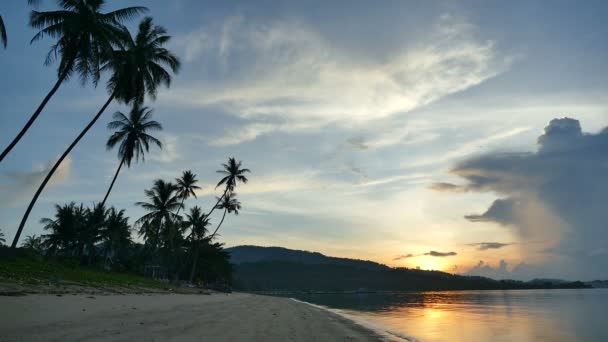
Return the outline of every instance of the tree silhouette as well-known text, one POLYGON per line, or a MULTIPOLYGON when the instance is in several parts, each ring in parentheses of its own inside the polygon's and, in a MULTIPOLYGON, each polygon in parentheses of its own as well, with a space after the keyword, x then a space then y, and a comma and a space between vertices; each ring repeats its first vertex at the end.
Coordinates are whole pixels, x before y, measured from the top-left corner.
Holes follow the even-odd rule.
POLYGON ((7 46, 7 35, 5 26, 1 15, 0 18, 0 42, 3 46, 5 49, 7 46))
POLYGON ((41 218, 40 223, 44 225, 44 230, 51 232, 43 236, 45 246, 51 255, 58 254, 63 254, 73 256, 81 254, 83 243, 80 242, 81 230, 86 218, 86 210, 82 205, 78 206, 73 202, 62 206, 55 204, 55 213, 54 218, 41 218))
POLYGON ((191 229, 190 240, 191 240, 190 247, 190 253, 193 257, 193 262, 189 278, 191 283, 192 282, 196 271, 201 245, 208 231, 206 227, 210 224, 208 216, 204 215, 200 207, 196 206, 190 209, 190 213, 185 215, 186 216, 185 225, 191 229))
POLYGON ((0 244, 2 244, 2 246, 5 242, 4 234, 0 229, 0 244))
POLYGON ((148 198, 150 202, 137 202, 136 204, 148 212, 135 222, 141 226, 139 234, 145 238, 147 244, 154 248, 158 248, 161 242, 168 241, 168 233, 169 225, 179 217, 174 212, 181 206, 180 201, 176 193, 177 187, 172 183, 159 179, 154 182, 153 188, 149 190, 145 190, 145 194, 148 198))
POLYGON ((234 191, 234 190, 239 182, 247 184, 248 180, 244 174, 252 172, 246 168, 241 168, 243 162, 239 161, 237 162, 234 157, 230 157, 227 163, 223 164, 222 163, 223 169, 215 172, 226 175, 220 180, 216 186, 216 188, 222 185, 225 185, 225 189, 221 197, 219 197, 216 203, 209 213, 208 216, 216 209, 224 197, 230 192, 234 191))
POLYGON ((37 190, 22 219, 12 244, 15 247, 31 211, 41 193, 48 182, 61 163, 89 130, 93 126, 109 105, 115 98, 121 102, 129 103, 133 102, 142 103, 145 95, 155 98, 159 85, 163 84, 169 87, 171 80, 171 76, 162 66, 168 66, 174 73, 178 71, 180 64, 178 59, 170 52, 163 47, 170 39, 163 27, 153 25, 151 17, 147 17, 140 23, 138 33, 134 41, 127 33, 127 50, 115 50, 111 57, 101 70, 113 71, 107 85, 110 95, 108 99, 99 111, 64 152, 51 169, 37 190))
POLYGON ((29 249, 39 253, 43 250, 43 238, 35 235, 27 235, 22 245, 22 248, 29 249))
POLYGON ((124 210, 117 210, 113 207, 109 209, 104 228, 101 232, 101 238, 105 256, 106 263, 113 264, 116 259, 123 259, 122 257, 132 242, 131 237, 130 227, 128 223, 128 218, 124 214, 124 210))
POLYGON ((152 110, 147 107, 142 107, 136 102, 129 113, 129 117, 119 111, 114 114, 114 120, 108 124, 108 129, 118 129, 109 138, 106 145, 110 150, 120 143, 118 151, 118 157, 120 161, 118 168, 107 191, 101 204, 104 205, 114 185, 123 164, 130 168, 133 158, 137 162, 144 159, 144 154, 149 151, 149 144, 155 144, 162 149, 162 143, 156 138, 147 133, 150 131, 157 131, 162 130, 161 124, 151 119, 152 115, 152 110))
MULTIPOLYGON (((49 65, 58 59, 59 63, 57 70, 58 77, 56 82, 21 130, 0 155, 0 163, 21 139, 37 118, 64 81, 68 79, 76 72, 84 85, 90 78, 95 85, 100 78, 101 68, 103 62, 109 55, 114 47, 122 46, 125 39, 125 29, 122 22, 133 18, 148 9, 144 7, 129 7, 106 13, 100 12, 105 2, 101 0, 57 0, 60 10, 43 12, 31 11, 29 25, 40 31, 31 39, 32 43, 47 36, 56 39, 46 57, 45 65, 49 65)), ((2 23, 0 30, 2 41, 6 46, 6 32, 2 23)))
POLYGON ((222 218, 220 222, 213 233, 210 237, 212 240, 221 226, 224 220, 227 213, 233 213, 238 216, 238 212, 241 208, 241 204, 236 197, 236 193, 232 192, 228 192, 223 198, 219 204, 217 209, 224 209, 224 214, 223 212, 222 218))
POLYGON ((181 200, 181 205, 176 213, 179 214, 179 211, 183 206, 184 201, 189 197, 192 196, 195 198, 197 198, 195 191, 196 190, 201 188, 195 184, 199 181, 196 178, 196 174, 189 170, 183 171, 183 172, 181 177, 175 179, 177 186, 177 193, 181 200))

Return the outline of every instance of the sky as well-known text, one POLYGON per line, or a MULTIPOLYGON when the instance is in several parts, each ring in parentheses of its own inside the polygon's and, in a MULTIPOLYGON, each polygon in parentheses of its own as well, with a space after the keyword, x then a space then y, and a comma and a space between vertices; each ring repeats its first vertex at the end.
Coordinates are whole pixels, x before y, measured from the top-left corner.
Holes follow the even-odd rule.
MULTIPOLYGON (((608 277, 608 77, 605 65, 608 58, 607 2, 542 1, 196 1, 115 1, 107 1, 106 10, 133 5, 147 5, 156 23, 164 26, 173 37, 168 46, 182 61, 181 72, 148 105, 165 128, 159 135, 165 146, 162 151, 153 148, 142 163, 123 168, 108 203, 126 210, 132 223, 144 212, 133 203, 144 200, 144 191, 157 178, 172 180, 188 169, 197 174, 203 188, 185 206, 213 206, 219 166, 233 155, 251 169, 250 182, 236 189, 244 210, 227 218, 219 238, 229 246, 245 244, 311 250, 333 256, 367 259, 398 267, 416 267, 499 278, 530 279, 537 277, 589 280, 608 277)), ((104 86, 81 85, 75 78, 62 86, 31 129, 0 166, 0 227, 10 242, 31 196, 48 168, 108 98, 104 86)), ((2 1, 0 11, 8 30, 8 48, 0 51, 0 147, 8 144, 56 80, 55 66, 43 66, 51 40, 28 43, 35 32, 27 26, 28 7, 24 1, 2 1)), ((114 102, 98 123, 68 157, 38 201, 23 234, 45 234, 38 220, 53 215, 53 205, 73 201, 90 205, 101 200, 119 163, 115 151, 107 151, 104 144, 111 132, 105 128, 113 112, 129 109, 114 102)), ((41 9, 51 9, 55 2, 45 0, 41 9)))

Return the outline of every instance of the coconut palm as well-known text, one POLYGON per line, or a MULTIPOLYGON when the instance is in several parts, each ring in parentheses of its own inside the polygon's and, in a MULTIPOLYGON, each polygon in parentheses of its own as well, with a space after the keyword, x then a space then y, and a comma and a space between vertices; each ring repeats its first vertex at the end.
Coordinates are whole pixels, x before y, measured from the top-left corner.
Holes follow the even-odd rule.
POLYGON ((221 220, 213 233, 210 237, 210 239, 213 239, 223 222, 227 213, 233 213, 238 216, 238 212, 241 208, 241 204, 236 197, 236 193, 232 192, 228 192, 223 198, 219 204, 217 209, 225 209, 221 220))
MULTIPOLYGON (((105 13, 101 13, 105 0, 58 0, 59 10, 46 12, 32 11, 30 15, 30 26, 40 31, 32 38, 31 42, 35 42, 47 36, 56 40, 46 57, 45 65, 49 65, 58 59, 59 63, 57 70, 57 81, 34 112, 22 129, 0 155, 0 163, 26 133, 64 81, 68 79, 74 74, 78 74, 83 84, 91 79, 95 85, 100 78, 101 67, 103 62, 115 47, 124 45, 125 35, 125 30, 122 22, 131 19, 148 9, 144 7, 129 7, 105 13)), ((6 45, 6 32, 2 23, 0 30, 3 44, 6 45)))
POLYGON ((27 235, 22 245, 22 248, 29 249, 39 253, 42 251, 43 247, 43 242, 42 237, 41 237, 34 235, 27 235))
POLYGON ((124 214, 124 210, 117 210, 113 207, 109 209, 104 228, 101 232, 101 235, 106 261, 112 264, 116 258, 120 258, 124 253, 131 243, 131 236, 130 227, 128 223, 128 218, 124 214))
POLYGON ((197 206, 190 209, 190 213, 185 215, 186 216, 185 225, 191 229, 191 245, 190 243, 191 254, 193 257, 193 262, 192 267, 189 278, 191 283, 194 277, 196 269, 200 251, 200 245, 203 241, 207 232, 208 232, 207 227, 210 223, 207 215, 203 214, 201 208, 197 206))
POLYGON ((146 243, 154 248, 158 247, 162 240, 168 240, 168 231, 172 222, 180 217, 174 213, 181 205, 180 200, 176 193, 177 187, 172 183, 158 179, 154 183, 153 189, 144 191, 150 202, 138 202, 135 204, 149 212, 135 222, 141 226, 139 234, 146 239, 146 243))
POLYGON ((152 25, 152 19, 147 17, 140 23, 138 33, 135 40, 127 39, 127 50, 114 51, 111 58, 102 69, 112 71, 107 87, 110 94, 109 98, 95 116, 64 152, 51 169, 37 190, 23 217, 11 246, 16 246, 20 235, 31 211, 42 191, 61 163, 95 123, 114 99, 127 103, 135 102, 142 103, 145 95, 155 98, 158 87, 162 84, 169 86, 171 81, 171 75, 162 66, 168 66, 174 73, 178 71, 180 64, 178 59, 170 52, 163 47, 170 39, 163 27, 152 25))
POLYGON ((246 168, 241 168, 243 162, 239 161, 237 162, 234 157, 229 157, 228 163, 222 164, 224 169, 215 172, 226 175, 220 180, 216 186, 216 188, 222 185, 225 185, 225 190, 221 197, 219 197, 214 207, 210 210, 209 215, 216 209, 222 200, 229 192, 233 192, 239 182, 247 184, 248 180, 244 174, 252 172, 246 168))
POLYGON ((5 242, 5 240, 3 232, 0 229, 0 245, 3 245, 5 242))
POLYGON ((181 178, 176 178, 176 182, 178 190, 177 191, 178 195, 181 199, 181 205, 176 213, 179 214, 179 211, 183 206, 184 201, 189 197, 192 196, 195 198, 197 198, 195 191, 196 190, 201 188, 195 184, 199 181, 196 178, 196 174, 192 173, 193 172, 189 170, 185 170, 187 171, 183 171, 181 178))
POLYGON ((82 245, 79 240, 81 230, 86 218, 86 210, 82 205, 78 206, 73 202, 62 206, 55 204, 55 213, 54 218, 41 218, 40 223, 44 225, 44 229, 51 232, 43 236, 45 246, 51 254, 62 253, 73 256, 79 254, 82 249, 82 245))
POLYGON ((5 49, 7 45, 7 35, 5 26, 1 15, 0 17, 0 42, 3 46, 5 49))
POLYGON ((157 131, 162 130, 161 124, 151 119, 152 115, 152 110, 147 107, 142 107, 136 102, 129 113, 128 117, 120 111, 114 113, 114 120, 108 124, 108 129, 118 129, 109 138, 106 145, 108 149, 111 149, 120 143, 118 154, 120 161, 118 168, 103 200, 102 205, 105 203, 114 185, 121 168, 125 164, 129 169, 134 158, 137 163, 140 159, 144 162, 144 154, 148 152, 150 144, 154 144, 162 149, 162 143, 156 138, 147 133, 150 131, 157 131))

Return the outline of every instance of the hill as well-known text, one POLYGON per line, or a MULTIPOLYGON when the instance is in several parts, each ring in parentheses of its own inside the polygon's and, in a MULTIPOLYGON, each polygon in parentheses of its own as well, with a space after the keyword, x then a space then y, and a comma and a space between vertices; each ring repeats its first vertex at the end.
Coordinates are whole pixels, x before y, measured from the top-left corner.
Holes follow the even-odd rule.
POLYGON ((510 280, 495 280, 483 277, 455 275, 443 272, 403 268, 393 268, 374 262, 362 260, 329 257, 319 253, 295 250, 278 247, 240 246, 226 249, 231 253, 231 262, 234 266, 233 285, 235 289, 247 291, 310 291, 329 292, 370 291, 415 291, 499 289, 572 288, 589 287, 581 282, 552 283, 548 282, 526 282, 510 280))

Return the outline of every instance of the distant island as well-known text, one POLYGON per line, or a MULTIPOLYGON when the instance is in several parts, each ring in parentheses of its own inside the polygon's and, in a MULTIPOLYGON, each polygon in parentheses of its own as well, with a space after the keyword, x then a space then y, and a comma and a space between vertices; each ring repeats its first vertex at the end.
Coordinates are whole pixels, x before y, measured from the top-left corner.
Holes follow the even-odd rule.
POLYGON ((578 281, 574 282, 550 279, 537 279, 525 282, 516 280, 496 280, 484 277, 456 275, 444 272, 404 268, 393 268, 373 261, 331 257, 315 252, 296 250, 279 247, 239 246, 225 249, 230 253, 230 261, 234 267, 232 284, 235 290, 246 291, 300 291, 318 293, 329 292, 352 293, 383 291, 421 291, 466 290, 527 289, 590 288, 591 284, 578 281))

